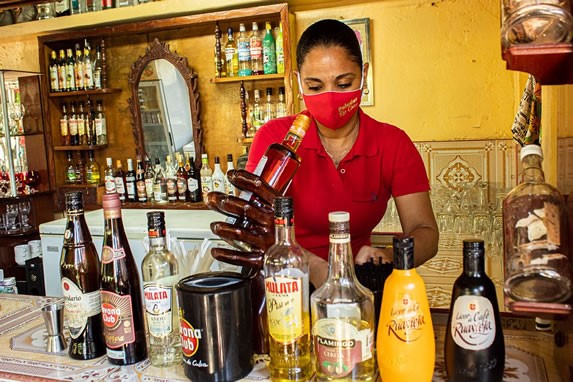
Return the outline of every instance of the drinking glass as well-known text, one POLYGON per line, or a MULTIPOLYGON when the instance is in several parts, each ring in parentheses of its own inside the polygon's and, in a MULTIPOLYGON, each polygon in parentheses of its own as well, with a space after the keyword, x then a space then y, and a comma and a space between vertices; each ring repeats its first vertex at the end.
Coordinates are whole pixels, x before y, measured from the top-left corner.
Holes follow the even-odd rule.
POLYGON ((25 108, 23 104, 19 103, 10 103, 8 106, 8 110, 10 118, 15 122, 11 127, 10 133, 15 135, 16 134, 23 133, 20 122, 23 118, 25 113, 25 108))
POLYGON ((28 229, 32 227, 29 223, 29 215, 31 208, 31 203, 28 201, 23 201, 19 203, 20 216, 21 224, 22 229, 28 229))
POLYGON ((6 206, 6 230, 9 231, 13 231, 18 229, 16 221, 17 221, 18 213, 19 213, 17 204, 10 204, 6 206))

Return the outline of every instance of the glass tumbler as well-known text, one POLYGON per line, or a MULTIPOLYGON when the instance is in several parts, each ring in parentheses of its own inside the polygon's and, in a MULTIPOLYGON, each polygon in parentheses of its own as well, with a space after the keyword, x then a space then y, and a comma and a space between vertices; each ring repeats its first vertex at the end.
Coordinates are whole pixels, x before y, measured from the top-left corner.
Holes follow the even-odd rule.
POLYGON ((573 34, 572 30, 573 22, 573 18, 571 14, 571 5, 570 0, 502 0, 502 8, 501 12, 502 16, 501 37, 502 47, 507 48, 513 45, 532 44, 546 44, 565 43, 571 41, 573 34))

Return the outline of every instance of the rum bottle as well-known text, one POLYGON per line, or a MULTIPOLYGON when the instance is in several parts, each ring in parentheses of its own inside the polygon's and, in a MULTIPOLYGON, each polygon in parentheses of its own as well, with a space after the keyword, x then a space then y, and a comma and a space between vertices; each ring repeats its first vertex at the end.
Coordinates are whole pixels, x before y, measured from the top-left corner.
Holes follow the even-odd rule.
POLYGON ((66 51, 66 57, 67 55, 66 62, 66 90, 69 91, 76 91, 75 72, 74 70, 75 62, 73 55, 72 49, 68 48, 66 51))
POLYGON ((59 86, 58 73, 58 69, 57 54, 55 50, 51 52, 49 66, 50 89, 51 92, 56 92, 60 91, 59 86))
POLYGON ((98 100, 96 104, 96 111, 94 120, 96 140, 96 145, 102 145, 107 144, 107 131, 106 118, 103 109, 102 101, 98 100))
POLYGON ((185 169, 183 159, 180 153, 177 151, 176 156, 178 164, 178 169, 176 174, 177 182, 178 200, 184 202, 189 200, 188 181, 188 173, 185 169))
POLYGON ((125 365, 143 361, 147 356, 147 350, 143 306, 138 268, 133 257, 122 222, 121 211, 121 202, 118 194, 105 194, 102 198, 103 209, 105 222, 104 240, 101 258, 101 279, 100 283, 104 329, 103 333, 106 342, 108 361, 116 365, 125 365))
POLYGON ((202 195, 203 201, 206 201, 207 195, 209 192, 213 191, 212 170, 209 166, 208 158, 208 154, 202 154, 202 166, 200 170, 201 183, 202 191, 202 195))
POLYGON ((100 261, 84 217, 83 194, 79 192, 67 192, 66 197, 66 215, 67 221, 60 263, 62 289, 65 302, 65 315, 70 335, 70 341, 68 353, 71 358, 82 360, 92 359, 105 354, 105 344, 101 334, 103 330, 100 291, 100 261))
POLYGON ((313 373, 310 344, 309 289, 309 273, 308 256, 302 247, 295 241, 293 202, 291 197, 277 197, 274 201, 275 227, 275 244, 268 249, 265 255, 264 266, 266 301, 269 331, 270 364, 269 364, 271 381, 309 381, 313 373))
MULTIPOLYGON (((90 90, 94 88, 93 73, 93 68, 91 56, 91 48, 88 42, 85 40, 84 49, 84 55, 83 59, 84 71, 84 87, 86 90, 90 90)), ((101 1, 95 0, 92 3, 101 5, 101 1)))
POLYGON ((121 160, 116 160, 116 171, 114 177, 115 187, 117 195, 118 194, 120 201, 124 202, 126 199, 125 175, 125 174, 122 168, 122 164, 121 160))
POLYGON ((68 125, 69 129, 70 141, 71 145, 80 145, 80 139, 78 133, 78 117, 75 110, 75 103, 73 100, 70 105, 71 111, 70 109, 70 114, 68 118, 68 125))
POLYGON ((252 33, 249 40, 250 46, 250 51, 251 65, 252 75, 260 75, 264 74, 263 61, 263 50, 261 33, 259 30, 257 22, 252 22, 252 33))
POLYGON ((131 202, 137 202, 136 183, 136 178, 132 159, 128 157, 127 161, 127 165, 128 169, 125 175, 125 185, 127 193, 127 200, 131 202))
POLYGON ((58 75, 59 91, 68 91, 67 78, 67 68, 65 52, 62 48, 59 52, 58 69, 58 75))
POLYGON ((529 303, 533 302, 556 303, 565 301, 571 296, 571 283, 567 236, 567 211, 564 199, 556 188, 545 182, 542 166, 542 152, 539 146, 532 144, 521 148, 521 157, 523 172, 523 182, 513 189, 506 197, 503 202, 505 281, 504 290, 507 296, 508 308, 512 309, 513 301, 529 303))
POLYGON ((230 195, 235 196, 236 191, 235 186, 231 183, 226 175, 229 171, 234 170, 234 165, 233 158, 232 154, 227 154, 227 165, 226 172, 224 177, 225 189, 225 193, 229 194, 230 195))
POLYGON ((189 194, 189 200, 194 203, 202 202, 202 198, 201 177, 199 171, 195 166, 194 158, 188 159, 187 163, 189 164, 189 168, 187 174, 187 179, 189 194))
POLYGON ((67 110, 66 103, 62 103, 62 115, 60 119, 60 123, 61 143, 62 145, 66 146, 70 145, 70 141, 69 122, 69 117, 67 113, 67 110))
POLYGON ((311 295, 312 331, 316 377, 316 381, 375 381, 376 365, 374 355, 374 298, 372 292, 360 284, 355 275, 354 262, 351 246, 349 221, 350 217, 348 212, 331 212, 329 215, 330 229, 329 268, 327 281, 311 295))
POLYGON ((153 189, 155 176, 151 162, 151 160, 146 154, 145 161, 145 175, 144 173, 145 190, 147 201, 152 202, 154 201, 154 193, 153 189))
POLYGON ((154 189, 154 197, 155 201, 160 203, 167 202, 167 188, 166 181, 163 169, 160 163, 159 158, 155 158, 155 173, 154 186, 153 191, 154 189))
POLYGON ((113 167, 112 162, 112 158, 108 157, 106 159, 106 167, 104 173, 104 184, 106 193, 116 193, 115 179, 113 167))
POLYGON ((214 170, 212 176, 212 181, 213 187, 212 191, 215 191, 225 193, 225 175, 222 171, 219 157, 217 156, 215 157, 215 161, 214 170))
POLYGON ((171 155, 166 155, 166 165, 165 174, 167 190, 167 200, 170 202, 176 202, 178 198, 177 185, 177 176, 176 171, 172 163, 171 159, 171 155))
POLYGON ((77 129, 79 141, 79 145, 88 145, 86 127, 86 121, 84 111, 84 102, 80 100, 79 105, 79 109, 77 115, 76 113, 77 123, 77 129))
POLYGON ((170 366, 179 363, 181 356, 181 346, 178 307, 175 286, 179 279, 179 268, 177 260, 173 253, 166 248, 166 231, 164 213, 157 211, 147 212, 148 226, 148 232, 150 247, 142 262, 142 273, 144 288, 145 313, 149 337, 149 358, 152 365, 160 367, 170 366))
POLYGON ((377 335, 377 349, 378 365, 383 382, 423 381, 431 381, 433 376, 435 359, 435 339, 426 291, 424 282, 414 268, 414 241, 412 237, 404 236, 393 238, 394 258, 394 269, 385 281, 377 335))
POLYGON ((143 163, 139 157, 137 158, 136 175, 136 196, 138 201, 144 203, 148 201, 146 190, 145 175, 145 171, 143 163))
POLYGON ((484 245, 483 240, 463 240, 463 272, 454 283, 450 308, 446 329, 444 357, 449 381, 459 382, 502 381, 504 372, 505 354, 504 341, 500 318, 495 286, 485 272, 484 245))
POLYGON ((75 43, 75 53, 74 68, 75 84, 76 90, 84 90, 84 61, 82 55, 82 51, 79 43, 75 43))

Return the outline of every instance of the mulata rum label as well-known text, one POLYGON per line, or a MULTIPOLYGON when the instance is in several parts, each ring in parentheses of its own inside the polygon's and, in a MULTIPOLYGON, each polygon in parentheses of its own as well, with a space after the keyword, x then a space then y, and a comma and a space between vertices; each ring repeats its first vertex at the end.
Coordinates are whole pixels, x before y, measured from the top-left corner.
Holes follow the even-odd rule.
POLYGON ((485 349, 490 347, 494 341, 496 332, 495 317, 493 307, 491 303, 487 298, 480 296, 459 296, 454 303, 450 328, 452 337, 457 345, 464 349, 477 351, 485 349))
POLYGON ((395 302, 390 311, 389 319, 386 324, 388 336, 394 336, 399 340, 403 342, 413 342, 417 340, 423 335, 427 320, 422 310, 420 305, 416 300, 411 298, 407 294, 395 302))
POLYGON ((302 278, 274 276, 265 278, 265 285, 268 316, 269 334, 277 341, 283 343, 289 343, 295 340, 303 334, 304 324, 302 310, 302 278))

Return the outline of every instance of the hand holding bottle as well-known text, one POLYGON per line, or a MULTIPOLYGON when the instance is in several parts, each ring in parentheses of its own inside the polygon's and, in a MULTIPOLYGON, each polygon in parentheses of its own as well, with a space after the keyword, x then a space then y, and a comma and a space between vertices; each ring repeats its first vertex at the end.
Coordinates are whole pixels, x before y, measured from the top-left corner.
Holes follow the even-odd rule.
POLYGON ((232 170, 227 173, 228 180, 236 187, 244 191, 253 192, 257 197, 250 202, 246 200, 219 192, 210 192, 207 197, 207 204, 209 208, 225 215, 241 219, 247 219, 252 223, 247 228, 225 222, 211 222, 211 230, 227 242, 240 241, 247 244, 251 247, 251 251, 244 251, 221 248, 214 248, 211 255, 218 260, 235 265, 250 267, 255 270, 261 269, 263 264, 263 254, 274 242, 275 238, 274 229, 274 215, 272 205, 275 197, 280 194, 258 176, 243 170, 232 170))

